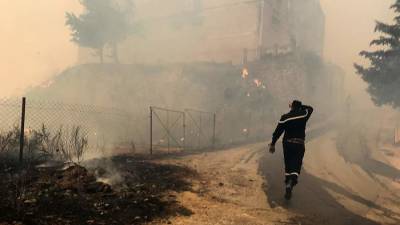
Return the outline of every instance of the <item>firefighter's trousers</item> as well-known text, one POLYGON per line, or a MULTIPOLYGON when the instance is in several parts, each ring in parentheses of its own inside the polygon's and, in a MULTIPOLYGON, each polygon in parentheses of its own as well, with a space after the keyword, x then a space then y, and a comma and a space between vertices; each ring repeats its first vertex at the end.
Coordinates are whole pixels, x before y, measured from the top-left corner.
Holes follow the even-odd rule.
POLYGON ((287 183, 291 180, 293 185, 296 185, 298 181, 298 178, 300 174, 304 155, 305 151, 305 147, 304 143, 295 143, 283 142, 284 161, 285 163, 285 183, 287 183))

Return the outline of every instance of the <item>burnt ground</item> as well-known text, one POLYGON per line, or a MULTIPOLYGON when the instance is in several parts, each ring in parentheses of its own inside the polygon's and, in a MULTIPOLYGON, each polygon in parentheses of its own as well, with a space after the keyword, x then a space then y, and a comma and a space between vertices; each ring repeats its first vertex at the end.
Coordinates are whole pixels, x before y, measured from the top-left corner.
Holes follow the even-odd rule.
POLYGON ((3 163, 0 172, 0 224, 49 224, 54 225, 63 224, 143 224, 158 218, 168 219, 170 217, 180 215, 184 216, 191 215, 191 211, 181 206, 172 192, 177 193, 191 190, 191 180, 197 177, 197 173, 186 167, 174 165, 166 165, 130 156, 120 156, 107 159, 103 159, 85 163, 85 167, 74 164, 66 165, 56 163, 37 167, 30 166, 23 169, 3 163))

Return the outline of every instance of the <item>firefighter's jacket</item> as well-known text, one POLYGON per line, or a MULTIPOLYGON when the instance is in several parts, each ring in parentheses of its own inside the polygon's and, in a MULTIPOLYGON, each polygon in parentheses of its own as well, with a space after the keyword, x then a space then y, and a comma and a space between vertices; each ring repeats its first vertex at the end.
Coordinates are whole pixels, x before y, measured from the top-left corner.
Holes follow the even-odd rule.
POLYGON ((283 142, 294 141, 300 141, 300 142, 305 140, 305 136, 306 124, 310 117, 313 112, 313 107, 304 105, 299 108, 291 110, 289 113, 282 115, 275 130, 273 134, 272 142, 273 146, 284 132, 283 142))

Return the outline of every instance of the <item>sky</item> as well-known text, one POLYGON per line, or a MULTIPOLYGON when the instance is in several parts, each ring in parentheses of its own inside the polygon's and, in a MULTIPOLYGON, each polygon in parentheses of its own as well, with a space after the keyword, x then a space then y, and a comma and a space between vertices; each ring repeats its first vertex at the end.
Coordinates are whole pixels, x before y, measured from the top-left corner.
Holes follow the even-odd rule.
MULTIPOLYGON (((54 75, 75 63, 77 59, 77 47, 70 41, 69 30, 65 25, 65 11, 79 12, 81 9, 78 0, 0 0, 0 7, 3 11, 0 15, 1 24, 0 29, 0 77, 1 81, 0 88, 0 97, 21 94, 27 87, 37 85, 49 79, 54 75)), ((388 8, 394 0, 320 0, 326 15, 326 42, 324 55, 326 60, 334 63, 344 68, 348 74, 346 80, 352 87, 356 86, 355 94, 362 94, 365 85, 354 75, 353 63, 361 60, 358 54, 361 50, 368 49, 370 40, 376 36, 373 32, 375 20, 389 21, 393 15, 388 8)))
POLYGON ((378 34, 374 33, 375 21, 392 22, 394 16, 393 12, 388 8, 395 0, 320 0, 326 16, 326 24, 325 43, 324 56, 326 60, 334 63, 342 67, 346 72, 346 89, 352 97, 362 100, 371 104, 370 98, 365 91, 366 85, 355 72, 353 65, 355 62, 363 64, 368 63, 358 55, 361 50, 371 50, 369 44, 378 34))
POLYGON ((69 0, 0 0, 0 20, 2 23, 0 27, 0 97, 21 94, 27 87, 39 84, 50 78, 53 75, 76 62, 77 54, 77 47, 69 41, 69 30, 64 26, 65 20, 65 11, 80 11, 79 1, 69 0))

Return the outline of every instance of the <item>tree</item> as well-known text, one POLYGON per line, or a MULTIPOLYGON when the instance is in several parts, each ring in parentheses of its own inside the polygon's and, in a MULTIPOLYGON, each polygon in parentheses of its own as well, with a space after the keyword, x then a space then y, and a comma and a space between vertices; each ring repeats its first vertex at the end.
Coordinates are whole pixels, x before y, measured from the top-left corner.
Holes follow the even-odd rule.
POLYGON ((70 27, 71 31, 72 41, 79 45, 79 46, 94 49, 100 58, 100 62, 104 63, 104 48, 107 46, 111 47, 112 51, 112 56, 115 62, 119 62, 118 55, 118 44, 122 41, 129 35, 131 28, 132 9, 128 7, 133 7, 131 1, 131 0, 120 1, 114 0, 80 0, 80 2, 85 9, 85 12, 78 16, 73 13, 66 13, 66 25, 70 27), (122 2, 126 3, 123 6, 122 2))
POLYGON ((379 106, 384 105, 389 105, 395 108, 400 107, 400 0, 396 0, 396 2, 390 7, 399 15, 394 18, 394 24, 387 24, 380 22, 376 22, 375 32, 379 32, 383 35, 369 43, 378 48, 378 50, 372 51, 363 51, 359 54, 370 61, 369 67, 364 67, 360 65, 356 64, 355 65, 356 70, 368 84, 368 91, 370 94, 374 103, 379 106))

